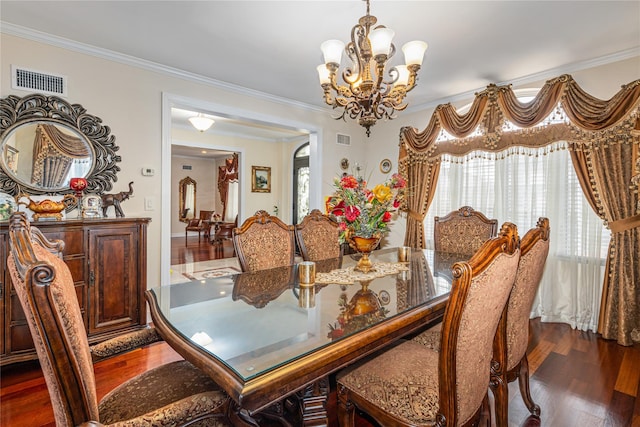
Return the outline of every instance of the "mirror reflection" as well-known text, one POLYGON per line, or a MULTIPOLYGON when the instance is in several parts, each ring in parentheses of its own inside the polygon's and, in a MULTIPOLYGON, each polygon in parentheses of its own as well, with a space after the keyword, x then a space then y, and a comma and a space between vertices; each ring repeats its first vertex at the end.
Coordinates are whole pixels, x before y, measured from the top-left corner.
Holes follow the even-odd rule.
POLYGON ((187 176, 179 182, 179 209, 180 221, 187 222, 191 219, 195 218, 196 206, 196 181, 187 176))
POLYGON ((76 177, 87 178, 93 166, 93 155, 91 147, 84 136, 74 130, 63 125, 52 122, 36 121, 26 123, 15 128, 4 138, 0 162, 10 176, 23 185, 30 187, 48 191, 55 191, 67 189, 71 178, 76 177))

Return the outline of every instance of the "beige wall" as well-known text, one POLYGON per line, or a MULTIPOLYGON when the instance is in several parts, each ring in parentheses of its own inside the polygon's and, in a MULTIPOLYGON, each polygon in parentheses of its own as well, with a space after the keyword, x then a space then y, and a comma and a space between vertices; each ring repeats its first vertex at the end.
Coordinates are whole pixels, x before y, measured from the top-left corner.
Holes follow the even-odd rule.
MULTIPOLYGON (((267 97, 255 97, 241 91, 224 90, 213 85, 151 69, 127 64, 99 56, 65 49, 5 34, 0 34, 0 96, 12 95, 23 96, 28 93, 11 89, 10 65, 63 75, 69 77, 68 101, 84 105, 88 112, 101 118, 115 136, 122 160, 114 192, 125 190, 128 181, 134 181, 135 195, 122 205, 127 217, 150 217, 148 252, 148 282, 151 287, 160 282, 162 233, 172 232, 161 228, 161 201, 172 194, 161 194, 163 174, 170 172, 162 170, 162 97, 167 93, 227 106, 261 115, 267 121, 272 118, 307 125, 319 133, 318 154, 318 175, 321 182, 321 195, 330 194, 333 176, 341 172, 339 164, 341 158, 347 157, 353 166, 357 161, 371 177, 371 182, 381 181, 384 177, 379 170, 379 162, 386 157, 393 161, 393 171, 397 170, 398 137, 401 126, 413 126, 422 130, 427 124, 433 109, 417 112, 406 111, 399 114, 396 120, 376 124, 372 129, 372 135, 369 139, 357 124, 332 119, 330 111, 289 104, 267 97), (335 143, 337 133, 351 135, 351 146, 345 147, 335 143), (155 209, 149 212, 144 209, 144 197, 153 198, 155 209), (150 177, 140 175, 141 167, 155 168, 156 174, 150 177)), ((285 199, 292 147, 275 148, 266 142, 251 148, 242 148, 245 158, 241 160, 245 180, 251 165, 272 166, 272 188, 280 189, 269 194, 250 193, 250 185, 241 187, 246 194, 246 204, 240 212, 250 215, 258 209, 272 210, 277 203, 286 221, 290 210, 285 199)), ((617 63, 571 73, 586 90, 605 98, 610 98, 620 86, 639 77, 638 57, 617 63)), ((393 228, 387 242, 398 245, 404 237, 404 220, 400 219, 393 228)), ((233 146, 236 142, 226 140, 207 142, 213 145, 233 146)), ((310 207, 321 207, 322 198, 318 197, 310 207)), ((422 78, 428 78, 428 63, 422 78)))

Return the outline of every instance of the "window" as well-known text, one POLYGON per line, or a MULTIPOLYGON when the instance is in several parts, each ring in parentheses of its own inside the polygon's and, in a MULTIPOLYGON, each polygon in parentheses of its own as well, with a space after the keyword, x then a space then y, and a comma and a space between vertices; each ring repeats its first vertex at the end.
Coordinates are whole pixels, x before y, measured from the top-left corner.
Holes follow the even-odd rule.
POLYGON ((488 217, 497 219, 500 225, 506 221, 516 223, 521 237, 536 224, 538 217, 549 217, 551 229, 550 251, 544 275, 532 315, 542 316, 543 321, 561 321, 584 330, 596 328, 600 299, 601 287, 610 234, 586 200, 574 171, 566 143, 556 143, 541 149, 532 149, 516 147, 502 153, 472 153, 463 158, 443 157, 435 196, 424 223, 427 247, 433 247, 433 230, 434 216, 441 216, 466 205, 480 211, 488 217))

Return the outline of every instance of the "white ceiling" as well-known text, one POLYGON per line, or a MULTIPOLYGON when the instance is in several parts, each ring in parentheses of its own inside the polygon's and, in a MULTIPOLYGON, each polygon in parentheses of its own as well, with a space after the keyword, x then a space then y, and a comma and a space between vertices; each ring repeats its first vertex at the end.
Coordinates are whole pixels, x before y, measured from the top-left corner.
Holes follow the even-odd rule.
MULTIPOLYGON (((0 4, 0 25, 3 32, 22 34, 28 29, 140 59, 216 81, 223 85, 238 86, 317 108, 324 106, 315 67, 323 61, 319 45, 325 40, 333 38, 348 41, 352 27, 365 12, 365 3, 357 0, 339 1, 18 1, 2 0, 0 4)), ((398 51, 393 63, 400 63, 403 59, 399 48, 407 41, 421 39, 429 43, 417 87, 407 96, 411 109, 423 109, 468 96, 492 83, 525 84, 596 65, 640 55, 640 1, 395 1, 371 0, 371 14, 377 17, 379 23, 395 30, 394 42, 398 51)), ((277 135, 287 139, 293 135, 277 135)))

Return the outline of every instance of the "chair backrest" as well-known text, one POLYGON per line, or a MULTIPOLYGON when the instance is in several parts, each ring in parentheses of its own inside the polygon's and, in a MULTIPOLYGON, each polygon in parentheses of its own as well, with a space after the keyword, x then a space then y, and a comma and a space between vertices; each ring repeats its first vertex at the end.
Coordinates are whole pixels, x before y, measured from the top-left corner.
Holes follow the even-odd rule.
POLYGON ((521 254, 516 279, 508 301, 506 334, 507 346, 507 370, 513 369, 520 361, 527 350, 529 337, 529 323, 531 308, 543 274, 545 264, 549 250, 549 242, 550 230, 548 218, 540 217, 537 226, 526 233, 521 240, 521 254))
POLYGON ((200 210, 199 215, 199 219, 203 221, 210 221, 212 216, 215 212, 216 211, 204 210, 200 210))
POLYGON ((88 341, 70 270, 62 259, 50 251, 61 253, 64 245, 56 242, 50 242, 34 227, 32 228, 23 212, 18 212, 11 215, 9 227, 10 252, 7 263, 13 286, 23 308, 45 379, 52 403, 56 426, 75 426, 87 421, 99 419, 94 372, 88 341))
POLYGON ((325 215, 318 209, 314 209, 303 219, 301 223, 295 226, 295 234, 297 243, 303 258, 306 261, 316 261, 326 259, 339 257, 341 252, 340 244, 338 240, 339 234, 338 225, 336 221, 325 215))
POLYGON ((255 215, 245 220, 241 227, 233 229, 233 244, 240 264, 243 271, 255 271, 290 265, 294 264, 295 246, 294 226, 283 223, 279 218, 269 215, 265 210, 258 210, 255 215))
POLYGON ((434 246, 436 251, 465 254, 474 254, 480 247, 485 242, 496 235, 498 224, 497 219, 489 219, 481 213, 468 206, 465 206, 442 217, 438 216, 434 217, 434 246))
POLYGON ((441 346, 439 357, 439 399, 439 413, 446 418, 446 425, 456 426, 464 424, 478 411, 487 392, 489 386, 494 337, 515 279, 520 255, 518 235, 516 225, 505 222, 498 236, 484 243, 468 262, 457 262, 452 268, 454 279, 449 299, 442 323, 441 346))

